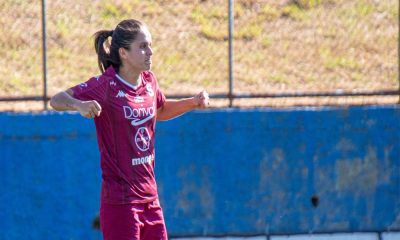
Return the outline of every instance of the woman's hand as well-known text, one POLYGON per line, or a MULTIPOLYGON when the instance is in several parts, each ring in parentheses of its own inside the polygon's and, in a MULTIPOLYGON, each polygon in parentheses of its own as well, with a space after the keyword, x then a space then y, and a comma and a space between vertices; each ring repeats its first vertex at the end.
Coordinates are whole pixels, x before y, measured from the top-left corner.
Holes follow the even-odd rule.
POLYGON ((194 96, 194 100, 197 108, 199 108, 203 109, 208 107, 209 105, 209 95, 205 90, 201 91, 201 92, 194 96))
POLYGON ((91 101, 80 101, 75 104, 75 109, 84 117, 89 118, 93 118, 97 116, 100 116, 101 110, 102 110, 100 105, 97 101, 93 100, 89 100, 91 101))
POLYGON ((176 100, 172 99, 173 100, 167 99, 164 104, 164 105, 157 110, 157 120, 162 121, 169 120, 179 116, 187 112, 197 108, 201 108, 203 109, 208 107, 209 105, 209 96, 207 92, 205 91, 201 91, 201 92, 194 96, 194 97, 176 100))

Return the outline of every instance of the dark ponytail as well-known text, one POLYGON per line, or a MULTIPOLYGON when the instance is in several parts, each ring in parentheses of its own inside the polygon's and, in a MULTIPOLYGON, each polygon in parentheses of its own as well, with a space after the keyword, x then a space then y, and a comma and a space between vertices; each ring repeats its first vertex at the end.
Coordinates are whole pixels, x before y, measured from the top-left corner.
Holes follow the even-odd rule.
POLYGON ((98 67, 103 74, 108 67, 113 66, 118 73, 119 68, 122 64, 120 57, 118 52, 119 48, 124 48, 128 50, 130 45, 136 38, 137 34, 145 25, 141 22, 137 20, 131 19, 121 21, 114 30, 103 30, 99 31, 94 34, 94 45, 96 52, 98 56, 98 67), (109 37, 112 39, 109 41, 109 37))
MULTIPOLYGON (((101 72, 104 73, 107 68, 111 65, 112 65, 113 60, 111 56, 110 41, 108 41, 108 38, 113 36, 112 35, 113 31, 102 30, 95 33, 94 38, 95 38, 94 43, 95 48, 98 58, 98 65, 101 72)), ((119 56, 118 55, 118 59, 114 59, 115 62, 115 60, 119 60, 119 56)))

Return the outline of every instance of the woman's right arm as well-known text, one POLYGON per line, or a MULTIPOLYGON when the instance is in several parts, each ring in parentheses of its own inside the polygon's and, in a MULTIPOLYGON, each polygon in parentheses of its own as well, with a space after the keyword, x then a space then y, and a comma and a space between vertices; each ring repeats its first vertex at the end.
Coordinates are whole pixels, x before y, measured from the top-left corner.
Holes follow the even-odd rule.
POLYGON ((51 107, 57 111, 77 111, 83 116, 88 118, 92 118, 96 116, 100 116, 101 111, 101 107, 99 103, 97 101, 93 100, 86 101, 82 101, 73 97, 73 93, 71 89, 68 89, 68 90, 60 92, 55 95, 51 98, 50 103, 51 107))

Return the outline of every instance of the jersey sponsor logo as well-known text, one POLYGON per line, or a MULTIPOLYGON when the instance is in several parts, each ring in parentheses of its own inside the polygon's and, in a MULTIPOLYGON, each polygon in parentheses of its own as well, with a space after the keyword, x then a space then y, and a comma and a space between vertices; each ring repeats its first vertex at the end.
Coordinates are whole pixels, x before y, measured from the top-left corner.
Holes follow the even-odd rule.
POLYGON ((144 102, 144 98, 140 96, 136 96, 135 98, 134 96, 134 102, 136 103, 140 103, 144 102))
POLYGON ((151 85, 149 84, 147 84, 146 87, 146 91, 149 96, 154 96, 154 92, 151 85))
POLYGON ((135 135, 135 143, 139 150, 144 151, 148 150, 150 146, 151 138, 147 128, 143 127, 140 127, 137 131, 135 135))
POLYGON ((149 155, 144 157, 138 158, 132 158, 132 165, 138 165, 148 163, 152 163, 150 162, 154 161, 154 154, 149 155))
POLYGON ((125 93, 121 90, 120 89, 115 97, 118 97, 116 98, 121 97, 125 97, 125 93))
POLYGON ((131 123, 133 126, 137 126, 142 124, 153 118, 155 115, 155 110, 154 105, 150 107, 131 108, 133 107, 127 106, 123 106, 124 116, 127 119, 132 120, 131 123))
POLYGON ((110 86, 116 86, 116 82, 114 81, 110 81, 110 86))

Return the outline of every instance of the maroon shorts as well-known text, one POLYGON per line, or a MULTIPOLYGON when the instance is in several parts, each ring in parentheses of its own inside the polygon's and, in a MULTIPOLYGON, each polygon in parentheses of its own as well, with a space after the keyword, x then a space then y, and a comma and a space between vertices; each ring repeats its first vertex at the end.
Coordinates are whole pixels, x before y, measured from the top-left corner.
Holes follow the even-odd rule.
POLYGON ((167 233, 163 216, 162 210, 158 199, 149 203, 127 204, 116 205, 112 204, 106 204, 102 203, 100 209, 100 225, 104 240, 167 240, 167 233))

